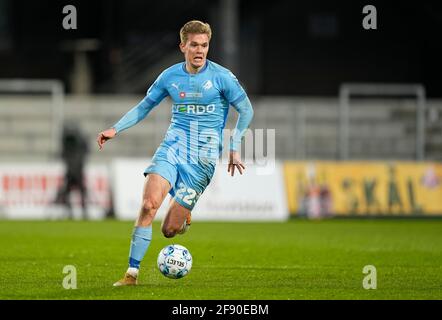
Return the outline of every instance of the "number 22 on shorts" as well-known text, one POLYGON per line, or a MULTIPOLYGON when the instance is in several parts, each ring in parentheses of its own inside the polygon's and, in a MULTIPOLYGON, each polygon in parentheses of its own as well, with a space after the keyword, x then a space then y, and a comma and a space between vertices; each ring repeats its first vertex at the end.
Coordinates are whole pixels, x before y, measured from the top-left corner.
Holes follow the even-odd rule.
POLYGON ((197 194, 195 190, 191 188, 186 188, 186 187, 183 183, 179 183, 179 188, 176 194, 176 197, 182 199, 182 201, 190 206, 192 206, 197 199, 197 194))

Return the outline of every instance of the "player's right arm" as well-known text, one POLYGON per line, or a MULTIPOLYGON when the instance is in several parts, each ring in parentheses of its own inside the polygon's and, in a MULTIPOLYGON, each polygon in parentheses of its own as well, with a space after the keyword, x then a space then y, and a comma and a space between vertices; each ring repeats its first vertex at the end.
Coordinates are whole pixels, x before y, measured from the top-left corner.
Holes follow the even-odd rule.
POLYGON ((146 117, 150 111, 164 99, 168 94, 167 90, 163 83, 163 74, 161 74, 152 85, 147 92, 146 96, 135 106, 120 119, 115 125, 108 129, 103 131, 98 134, 97 141, 100 151, 103 147, 104 143, 110 139, 114 138, 118 133, 131 127, 135 125, 146 117))
POLYGON ((113 138, 116 134, 117 133, 115 128, 110 128, 99 133, 97 139, 97 141, 100 151, 103 147, 104 143, 108 140, 113 138))

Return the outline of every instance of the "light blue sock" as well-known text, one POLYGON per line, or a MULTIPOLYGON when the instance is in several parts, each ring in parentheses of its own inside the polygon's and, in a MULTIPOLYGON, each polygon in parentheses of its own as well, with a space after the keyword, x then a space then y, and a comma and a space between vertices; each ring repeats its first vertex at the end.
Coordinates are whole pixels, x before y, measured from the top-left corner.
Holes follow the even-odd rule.
POLYGON ((147 227, 135 227, 133 231, 132 238, 129 255, 129 267, 135 268, 139 269, 140 264, 150 244, 152 237, 152 227, 151 225, 147 227))

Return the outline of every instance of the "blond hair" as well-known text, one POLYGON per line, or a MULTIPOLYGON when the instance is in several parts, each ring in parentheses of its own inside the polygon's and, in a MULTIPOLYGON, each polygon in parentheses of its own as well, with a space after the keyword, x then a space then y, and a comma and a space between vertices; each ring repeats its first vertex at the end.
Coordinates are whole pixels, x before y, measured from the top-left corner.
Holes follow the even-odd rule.
POLYGON ((212 33, 210 25, 201 21, 197 20, 193 20, 188 22, 181 28, 180 33, 180 37, 181 43, 185 44, 187 42, 188 38, 188 34, 207 34, 209 41, 210 41, 212 33))

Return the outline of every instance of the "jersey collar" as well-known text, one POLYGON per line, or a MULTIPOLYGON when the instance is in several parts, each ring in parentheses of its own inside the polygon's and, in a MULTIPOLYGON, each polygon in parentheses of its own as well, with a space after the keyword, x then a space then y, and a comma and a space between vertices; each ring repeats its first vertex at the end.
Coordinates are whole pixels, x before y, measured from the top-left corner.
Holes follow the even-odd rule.
POLYGON ((189 73, 186 68, 186 62, 184 61, 182 65, 182 68, 185 73, 191 75, 197 75, 202 73, 207 69, 209 62, 208 58, 207 60, 206 58, 206 62, 204 66, 198 73, 194 74, 189 73))

